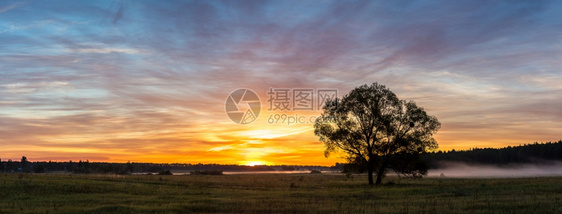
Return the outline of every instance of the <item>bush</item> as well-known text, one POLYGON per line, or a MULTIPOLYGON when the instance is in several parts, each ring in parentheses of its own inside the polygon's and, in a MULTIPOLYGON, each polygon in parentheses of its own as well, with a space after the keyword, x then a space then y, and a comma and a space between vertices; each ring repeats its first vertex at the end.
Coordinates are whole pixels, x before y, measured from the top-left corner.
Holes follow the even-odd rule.
POLYGON ((157 174, 159 175, 173 175, 173 173, 169 170, 164 170, 166 171, 162 171, 157 174))
POLYGON ((190 175, 223 175, 223 171, 221 170, 197 170, 196 171, 192 171, 191 170, 190 175))

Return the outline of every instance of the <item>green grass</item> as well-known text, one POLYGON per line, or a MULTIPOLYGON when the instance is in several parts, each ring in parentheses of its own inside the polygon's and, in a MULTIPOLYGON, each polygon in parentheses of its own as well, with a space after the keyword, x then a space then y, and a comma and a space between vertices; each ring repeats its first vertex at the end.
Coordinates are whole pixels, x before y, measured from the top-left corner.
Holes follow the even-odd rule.
POLYGON ((188 212, 269 213, 454 213, 562 213, 562 177, 493 179, 451 179, 429 178, 412 180, 408 179, 388 178, 384 181, 392 183, 377 187, 367 185, 365 176, 356 176, 347 179, 345 175, 280 174, 258 175, 184 176, 132 175, 87 175, 11 174, 0 174, 0 213, 184 213, 188 212))

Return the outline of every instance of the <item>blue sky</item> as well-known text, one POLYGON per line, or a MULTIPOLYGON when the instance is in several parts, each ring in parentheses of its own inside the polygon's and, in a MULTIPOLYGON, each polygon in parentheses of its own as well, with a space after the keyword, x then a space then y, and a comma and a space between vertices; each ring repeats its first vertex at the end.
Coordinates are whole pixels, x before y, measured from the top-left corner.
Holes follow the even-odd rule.
POLYGON ((357 86, 377 82, 386 85, 402 99, 414 100, 442 122, 442 127, 436 136, 441 149, 506 146, 539 141, 558 141, 562 132, 562 3, 554 1, 228 1, 1 1, 0 6, 0 144, 0 158, 16 158, 25 154, 31 159, 84 159, 113 161, 200 162, 236 162, 257 160, 270 163, 299 163, 303 158, 322 165, 337 161, 322 157, 322 145, 309 129, 311 125, 268 126, 261 123, 245 126, 234 124, 224 115, 224 102, 230 92, 239 88, 249 88, 264 96, 268 88, 338 88, 343 94, 357 86), (256 132, 276 137, 246 136, 256 132))

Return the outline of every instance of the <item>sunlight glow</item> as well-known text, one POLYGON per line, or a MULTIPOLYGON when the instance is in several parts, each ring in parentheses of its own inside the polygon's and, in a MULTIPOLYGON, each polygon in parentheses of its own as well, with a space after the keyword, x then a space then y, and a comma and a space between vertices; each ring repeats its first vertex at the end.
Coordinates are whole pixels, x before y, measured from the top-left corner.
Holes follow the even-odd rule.
POLYGON ((291 128, 287 127, 289 128, 280 128, 273 130, 271 129, 267 130, 261 129, 263 130, 253 130, 242 132, 241 136, 255 138, 267 139, 271 139, 289 136, 312 130, 312 128, 300 129, 291 128))
POLYGON ((250 162, 246 162, 243 164, 242 165, 252 166, 267 165, 271 165, 266 163, 267 162, 259 161, 248 161, 250 162))

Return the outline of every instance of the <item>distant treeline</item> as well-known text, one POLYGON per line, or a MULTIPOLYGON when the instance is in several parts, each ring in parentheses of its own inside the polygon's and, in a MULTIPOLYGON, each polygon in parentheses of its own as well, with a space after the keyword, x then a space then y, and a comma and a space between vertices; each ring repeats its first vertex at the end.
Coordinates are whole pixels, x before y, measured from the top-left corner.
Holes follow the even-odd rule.
POLYGON ((144 163, 137 163, 133 162, 123 163, 91 162, 87 161, 78 161, 58 162, 54 161, 32 162, 28 161, 24 155, 20 161, 14 161, 10 160, 6 161, 0 161, 0 172, 48 173, 49 172, 63 172, 87 174, 89 173, 96 174, 104 174, 108 173, 117 174, 146 173, 158 173, 171 170, 200 171, 208 171, 212 170, 223 171, 268 171, 291 170, 310 170, 315 169, 326 170, 330 170, 330 167, 316 166, 284 165, 272 166, 256 166, 234 165, 208 164, 182 164, 178 163, 170 164, 144 163))
MULTIPOLYGON (((344 170, 349 167, 353 168, 351 164, 337 163, 331 167, 321 166, 299 165, 255 166, 211 164, 187 164, 175 163, 171 164, 141 163, 130 162, 126 163, 112 163, 102 162, 76 161, 59 162, 53 161, 31 162, 27 160, 27 157, 23 156, 20 161, 14 161, 10 160, 4 161, 0 160, 0 172, 46 173, 51 172, 88 173, 95 173, 100 174, 109 173, 120 174, 143 173, 157 173, 164 172, 168 170, 203 171, 213 170, 222 171, 266 171, 319 170, 323 171, 332 170, 344 170)), ((502 165, 532 163, 547 163, 551 161, 562 161, 562 140, 556 142, 527 144, 520 146, 500 148, 476 148, 468 150, 456 151, 456 150, 427 153, 423 155, 423 159, 429 164, 430 168, 440 168, 440 163, 447 162, 459 162, 473 164, 502 165)))
POLYGON ((460 162, 474 164, 500 165, 533 163, 547 163, 553 161, 562 161, 562 140, 554 142, 527 144, 519 146, 500 148, 476 148, 468 150, 458 151, 453 150, 445 152, 441 151, 425 154, 423 158, 429 163, 431 168, 439 168, 441 162, 460 162))

